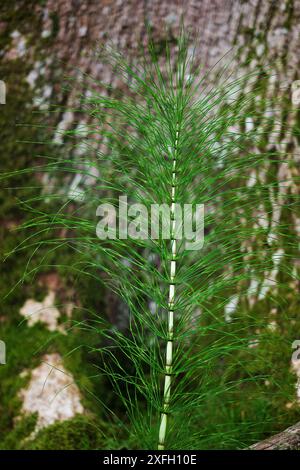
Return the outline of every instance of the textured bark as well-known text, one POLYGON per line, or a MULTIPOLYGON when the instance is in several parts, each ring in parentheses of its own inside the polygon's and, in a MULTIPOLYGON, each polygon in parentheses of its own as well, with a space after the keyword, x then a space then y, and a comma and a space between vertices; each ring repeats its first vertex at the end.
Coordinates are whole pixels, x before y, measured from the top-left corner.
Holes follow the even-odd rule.
POLYGON ((274 436, 263 441, 259 442, 255 444, 250 447, 251 450, 300 450, 300 421, 296 424, 288 428, 282 432, 274 436))
MULTIPOLYGON (((280 109, 265 110, 275 114, 277 135, 270 133, 264 150, 274 148, 287 153, 290 162, 278 164, 277 173, 279 187, 272 199, 272 229, 282 216, 278 208, 292 194, 299 194, 297 183, 286 185, 284 181, 299 177, 299 138, 294 131, 299 127, 299 106, 292 104, 292 83, 299 78, 300 62, 300 0, 253 0, 249 1, 229 0, 50 0, 40 3, 26 1, 14 2, 22 17, 28 16, 28 21, 23 20, 19 35, 14 34, 20 25, 11 26, 9 18, 0 18, 0 34, 12 38, 5 45, 0 56, 4 71, 15 68, 16 61, 23 62, 24 68, 19 67, 12 80, 7 82, 8 99, 19 99, 20 93, 29 91, 27 103, 21 102, 21 108, 28 107, 28 116, 31 109, 46 109, 51 102, 71 109, 78 106, 77 91, 86 90, 87 75, 106 82, 117 88, 121 86, 119 79, 92 53, 97 43, 103 44, 109 40, 134 61, 139 53, 139 47, 147 43, 146 22, 150 24, 156 43, 163 45, 163 40, 175 38, 180 28, 180 19, 183 14, 185 26, 198 44, 198 59, 206 70, 210 69, 230 50, 233 69, 241 71, 254 70, 258 65, 274 72, 275 80, 268 80, 266 96, 275 94, 280 102, 280 109), (73 78, 76 86, 70 89, 63 89, 62 84, 65 76, 73 78), (23 38, 31 40, 23 52, 23 38), (28 12, 31 8, 36 18, 34 24, 28 12)), ((254 445, 252 449, 299 448, 300 423, 269 439, 254 445)), ((107 293, 106 301, 109 320, 122 328, 126 327, 122 307, 111 293, 107 293)), ((77 125, 79 113, 65 113, 61 112, 52 117, 53 136, 58 128, 69 129, 77 125)), ((6 141, 10 142, 8 150, 12 158, 22 153, 16 146, 15 127, 7 130, 6 141)), ((270 310, 270 322, 278 322, 282 338, 287 330, 286 325, 282 324, 275 307, 270 310)), ((287 298, 291 306, 299 294, 299 282, 293 281, 287 298)), ((293 230, 300 236, 300 212, 293 214, 293 230)), ((251 292, 248 301, 251 309, 259 300, 259 293, 251 292)), ((278 276, 276 269, 266 275, 266 279, 278 276)), ((212 85, 215 78, 213 70, 208 76, 212 85)), ((267 283, 263 290, 267 292, 274 287, 267 283)), ((299 261, 295 260, 295 269, 299 269, 299 261)), ((264 174, 256 176, 263 182, 264 174)), ((72 151, 65 145, 63 152, 72 151)), ((300 367, 295 370, 300 378, 300 367)), ((258 217, 261 208, 255 208, 258 217)), ((286 369, 290 365, 287 356, 286 369)), ((298 337, 296 332, 291 342, 298 337)), ((247 86, 241 93, 248 92, 247 86)))
MULTIPOLYGON (((61 144, 57 130, 74 128, 81 116, 76 93, 87 90, 88 74, 96 80, 102 80, 116 88, 122 86, 117 76, 92 53, 96 46, 110 41, 134 61, 139 54, 139 47, 147 43, 146 22, 150 25, 156 43, 162 46, 165 39, 175 38, 178 34, 182 15, 186 29, 190 31, 192 40, 198 42, 197 58, 206 70, 212 68, 229 50, 233 52, 223 60, 232 60, 232 68, 240 73, 260 66, 271 70, 275 77, 267 86, 267 95, 276 94, 280 109, 265 110, 275 115, 277 136, 270 134, 266 148, 287 152, 289 162, 278 166, 279 191, 272 196, 272 229, 276 228, 281 215, 279 208, 290 193, 300 192, 296 185, 284 183, 292 176, 299 177, 299 138, 293 132, 299 122, 299 108, 291 105, 292 82, 298 78, 300 55, 300 0, 284 0, 280 2, 272 0, 254 0, 242 2, 238 0, 116 0, 49 0, 40 4, 32 2, 35 19, 34 30, 31 30, 32 14, 26 18, 29 2, 18 2, 18 9, 25 19, 19 32, 20 23, 13 26, 5 16, 0 20, 0 32, 11 38, 3 50, 1 59, 7 69, 18 59, 27 65, 13 77, 14 83, 7 82, 8 98, 20 95, 20 88, 27 82, 31 91, 27 108, 47 109, 51 102, 70 109, 76 107, 79 112, 57 113, 51 117, 54 130, 54 140, 61 144), (68 89, 61 87, 65 76, 72 78, 74 86, 68 89), (29 38, 31 44, 24 50, 24 44, 29 38)), ((300 235, 300 214, 294 214, 294 231, 300 235)), ((251 308, 257 301, 258 294, 252 292, 248 300, 251 308)), ((207 78, 212 85, 215 79, 213 69, 207 78)), ((266 273, 266 278, 276 278, 276 269, 270 273, 266 273)), ((63 154, 73 153, 65 144, 63 154)), ((272 286, 267 282, 263 288, 266 293, 272 286)), ((294 282, 294 290, 299 293, 299 283, 294 282)), ((16 138, 11 128, 11 142, 16 138)), ((261 216, 261 209, 257 208, 256 216, 261 216)), ((263 179, 264 175, 256 175, 258 180, 263 179)), ((48 180, 43 179, 44 185, 50 184, 48 180)), ((241 93, 248 92, 247 86, 241 93)), ((83 121, 87 118, 82 114, 83 121)))
MULTIPOLYGON (((70 76, 79 80, 83 73, 89 74, 96 79, 101 79, 116 87, 120 86, 119 80, 108 67, 95 58, 92 52, 96 45, 110 41, 133 60, 139 54, 138 49, 147 42, 145 22, 151 25, 154 37, 158 44, 168 38, 175 38, 178 34, 182 14, 186 27, 198 44, 197 58, 207 68, 211 68, 232 48, 232 64, 240 69, 251 70, 259 65, 271 69, 276 75, 275 81, 269 84, 269 92, 282 96, 282 107, 278 115, 278 127, 280 131, 280 139, 275 143, 272 139, 269 144, 285 148, 296 158, 299 143, 291 131, 295 123, 298 108, 289 113, 289 121, 285 122, 285 113, 291 106, 291 85, 298 75, 300 56, 300 0, 284 0, 280 2, 268 0, 254 0, 245 2, 224 0, 215 1, 205 0, 173 1, 167 0, 121 0, 117 1, 99 0, 82 1, 68 0, 48 0, 45 7, 37 7, 37 12, 42 17, 40 35, 50 35, 42 51, 44 55, 44 68, 42 80, 47 84, 53 84, 52 93, 47 95, 48 100, 58 102, 71 107, 74 103, 74 92, 61 90, 62 76, 70 76)), ((72 127, 74 116, 69 116, 66 126, 72 127)), ((34 45, 30 51, 29 61, 34 59, 34 45)), ((208 79, 213 80, 213 72, 208 79)))

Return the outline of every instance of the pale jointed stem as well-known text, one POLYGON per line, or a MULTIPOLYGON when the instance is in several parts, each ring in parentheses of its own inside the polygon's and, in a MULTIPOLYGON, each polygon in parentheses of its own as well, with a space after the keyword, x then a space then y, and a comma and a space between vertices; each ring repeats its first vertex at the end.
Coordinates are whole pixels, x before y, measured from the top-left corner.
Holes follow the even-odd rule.
POLYGON ((175 202, 177 177, 176 175, 177 153, 178 147, 179 127, 177 123, 173 160, 172 171, 171 207, 171 249, 170 276, 168 302, 168 337, 166 349, 166 357, 164 379, 163 412, 162 410, 160 424, 159 435, 158 450, 163 450, 165 447, 165 441, 167 430, 168 416, 169 412, 171 389, 171 383, 173 360, 173 336, 174 314, 175 290, 176 260, 177 253, 176 236, 175 202))

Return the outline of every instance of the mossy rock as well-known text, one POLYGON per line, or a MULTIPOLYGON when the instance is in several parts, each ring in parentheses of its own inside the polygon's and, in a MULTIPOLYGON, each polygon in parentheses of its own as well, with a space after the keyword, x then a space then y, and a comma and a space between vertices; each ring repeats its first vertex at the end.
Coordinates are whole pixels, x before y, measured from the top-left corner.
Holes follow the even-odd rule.
POLYGON ((36 424, 37 419, 37 415, 38 414, 34 413, 23 417, 16 422, 14 427, 12 431, 8 432, 3 440, 0 445, 0 450, 18 450, 22 448, 22 444, 27 437, 34 431, 36 424))
POLYGON ((24 449, 37 450, 83 450, 100 449, 105 447, 105 437, 108 432, 108 426, 102 423, 95 423, 90 418, 78 415, 72 419, 55 423, 46 428, 42 429, 37 435, 33 441, 28 441, 24 442, 23 447, 24 449))

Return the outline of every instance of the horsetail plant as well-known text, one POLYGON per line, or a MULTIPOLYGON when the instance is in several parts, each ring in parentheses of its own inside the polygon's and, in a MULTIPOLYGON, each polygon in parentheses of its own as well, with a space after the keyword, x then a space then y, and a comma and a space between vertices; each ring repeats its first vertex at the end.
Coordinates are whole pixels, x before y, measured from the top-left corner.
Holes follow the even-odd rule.
POLYGON ((161 416, 161 421, 160 425, 158 449, 164 449, 166 436, 167 422, 169 408, 171 388, 172 361, 173 359, 173 335, 174 315, 175 291, 176 259, 177 252, 176 247, 175 229, 176 223, 175 212, 176 190, 176 185, 177 181, 176 174, 177 153, 179 134, 179 125, 177 122, 176 130, 172 170, 171 204, 171 208, 170 212, 172 224, 171 229, 171 250, 170 273, 168 304, 168 335, 166 353, 164 388, 163 405, 163 410, 161 416))
MULTIPOLYGON (((77 275, 86 274, 110 285, 123 306, 123 325, 104 326, 105 321, 100 315, 87 321, 85 327, 95 331, 105 338, 102 346, 95 349, 102 354, 101 368, 108 374, 127 412, 127 423, 133 446, 152 448, 198 448, 205 445, 209 402, 216 413, 218 405, 227 397, 229 405, 236 400, 236 391, 242 387, 260 387, 267 373, 253 375, 248 366, 259 352, 248 345, 257 339, 255 317, 249 305, 249 297, 259 300, 263 289, 267 298, 279 304, 279 281, 274 279, 269 290, 265 288, 265 281, 277 266, 291 277, 294 245, 289 238, 288 249, 278 263, 278 254, 285 245, 286 226, 279 217, 275 225, 272 198, 280 201, 280 213, 294 206, 295 196, 278 199, 281 187, 274 175, 274 166, 287 164, 288 159, 275 148, 265 150, 264 140, 276 127, 275 118, 265 111, 275 107, 275 98, 264 93, 269 72, 260 70, 235 78, 228 68, 223 68, 213 89, 208 87, 208 77, 196 63, 196 54, 191 54, 187 39, 182 35, 174 49, 166 48, 166 60, 162 61, 151 41, 143 64, 133 66, 110 47, 104 57, 123 82, 122 93, 101 82, 102 94, 94 90, 81 95, 79 116, 85 115, 88 122, 84 136, 80 129, 61 131, 62 156, 48 161, 42 156, 43 165, 23 171, 44 171, 58 188, 26 201, 26 207, 33 210, 37 200, 48 200, 46 209, 40 209, 22 228, 36 228, 16 250, 32 247, 35 261, 37 250, 49 246, 43 253, 42 261, 24 274, 31 275, 43 266, 56 267, 55 254, 60 247, 72 249, 74 262, 69 268, 77 275), (74 174, 87 183, 71 192, 65 189, 74 174), (198 212, 205 207, 205 230, 198 212), (198 231, 205 234, 205 239, 192 239, 198 231), (96 227, 95 213, 102 218, 96 227), (128 219, 126 228, 121 209, 128 219), (159 219, 167 214, 168 223, 159 219), (253 125, 249 130, 249 119, 253 125)), ((271 341, 266 329, 259 336, 261 343, 271 341)), ((224 445, 228 444, 225 431, 221 430, 224 445)), ((91 78, 84 75, 85 86, 91 78)), ((267 315, 259 323, 267 324, 267 315)))

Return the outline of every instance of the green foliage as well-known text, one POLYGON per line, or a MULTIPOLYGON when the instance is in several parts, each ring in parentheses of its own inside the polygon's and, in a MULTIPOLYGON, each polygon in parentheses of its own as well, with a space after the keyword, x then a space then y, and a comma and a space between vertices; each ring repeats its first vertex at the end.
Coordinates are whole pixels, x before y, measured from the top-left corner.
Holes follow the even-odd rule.
POLYGON ((34 431, 36 423, 37 418, 36 414, 32 414, 19 419, 15 424, 15 426, 12 431, 11 431, 6 434, 1 442, 1 450, 17 450, 22 449, 26 440, 34 431))
MULTIPOLYGON (((43 157, 44 169, 52 180, 59 182, 52 193, 29 197, 24 205, 34 215, 21 226, 30 233, 12 253, 34 252, 34 257, 22 280, 35 275, 41 268, 64 269, 57 254, 62 249, 72 254, 66 267, 75 279, 87 274, 92 283, 107 283, 130 309, 126 332, 108 326, 100 315, 78 321, 77 326, 98 336, 102 344, 89 344, 92 353, 101 356, 100 370, 108 375, 119 397, 118 414, 126 427, 128 442, 132 448, 156 448, 163 415, 168 414, 166 447, 171 448, 232 448, 243 447, 271 429, 275 421, 285 419, 284 403, 291 393, 292 383, 290 373, 286 372, 287 383, 265 385, 272 375, 273 352, 270 358, 266 352, 276 350, 279 338, 267 330, 271 304, 284 311, 288 301, 275 293, 275 281, 265 299, 265 308, 260 312, 251 309, 246 298, 253 279, 261 293, 265 276, 269 276, 276 263, 276 254, 279 249, 289 247, 279 265, 282 278, 276 281, 278 292, 297 274, 291 273, 296 244, 288 232, 286 222, 282 219, 273 227, 272 193, 278 195, 281 188, 274 176, 274 166, 288 161, 288 157, 273 149, 265 151, 264 137, 274 123, 274 117, 265 117, 265 110, 277 104, 274 97, 270 103, 262 92, 261 71, 233 80, 224 68, 221 72, 218 85, 210 91, 205 85, 206 76, 200 79, 197 64, 191 59, 185 38, 180 37, 175 58, 166 47, 166 67, 161 69, 151 42, 143 64, 134 67, 112 49, 107 50, 104 57, 124 81, 125 95, 116 97, 111 87, 101 84, 105 92, 81 96, 81 103, 90 121, 88 136, 82 139, 87 152, 78 157, 43 157), (99 240, 96 235, 96 208, 101 203, 117 204, 119 195, 127 194, 130 204, 141 203, 149 209, 153 203, 205 204, 205 243, 200 251, 188 251, 184 240, 179 241, 174 255, 171 241, 162 239, 99 240), (85 189, 82 200, 75 203, 61 183, 77 172, 95 181, 85 189), (231 322, 224 319, 224 309, 232 295, 238 295, 238 305, 231 322), (170 401, 163 384, 170 372, 172 376, 170 401), (165 348, 172 341, 172 364, 166 364, 165 348), (176 287, 175 303, 169 301, 170 284, 176 287), (248 185, 250 173, 266 176, 248 185), (177 262, 175 280, 170 274, 171 261, 177 262), (250 115, 255 129, 247 131, 245 124, 250 115), (251 92, 241 93, 246 82, 252 83, 251 92), (171 327, 170 311, 174 311, 174 328, 171 327), (253 106, 259 96, 264 96, 258 106, 253 106), (258 347, 248 347, 259 338, 258 347), (259 207, 264 209, 263 215, 256 214, 259 207), (278 400, 281 404, 280 411, 276 411, 278 400), (150 310, 150 301, 156 312, 150 310), (271 400, 277 394, 276 403, 271 400)), ((63 446, 88 446, 86 441, 77 441, 77 431, 70 422, 63 446)), ((64 143, 74 141, 75 151, 80 130, 63 131, 64 143)), ((282 211, 293 209, 297 201, 295 195, 289 193, 289 201, 280 202, 282 211)), ((56 425, 52 429, 55 437, 65 425, 56 425)), ((42 448, 46 441, 42 436, 37 448, 42 448)))
POLYGON ((40 431, 38 433, 34 439, 25 443, 26 449, 33 450, 94 450, 103 449, 105 444, 105 435, 110 434, 107 425, 96 423, 90 418, 82 416, 77 416, 69 420, 55 423, 40 431))
MULTIPOLYGON (((36 418, 36 414, 30 415, 21 417, 17 422, 13 430, 5 436, 1 444, 1 449, 19 450, 23 449, 30 450, 91 450, 105 449, 108 441, 112 438, 113 434, 114 428, 102 422, 96 421, 95 417, 78 415, 71 419, 61 422, 57 422, 35 433, 36 418)), ((122 433, 118 432, 120 442, 122 442, 122 433)))

